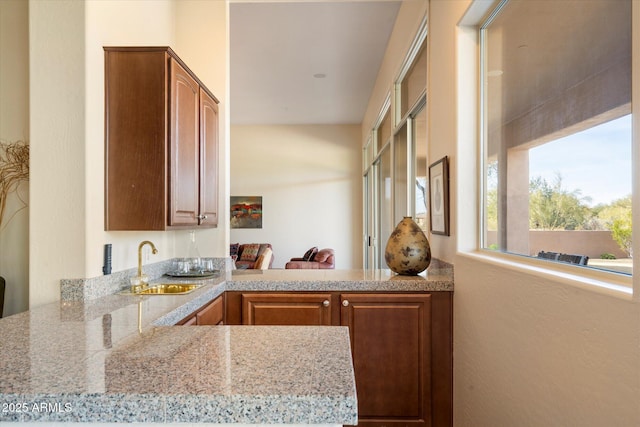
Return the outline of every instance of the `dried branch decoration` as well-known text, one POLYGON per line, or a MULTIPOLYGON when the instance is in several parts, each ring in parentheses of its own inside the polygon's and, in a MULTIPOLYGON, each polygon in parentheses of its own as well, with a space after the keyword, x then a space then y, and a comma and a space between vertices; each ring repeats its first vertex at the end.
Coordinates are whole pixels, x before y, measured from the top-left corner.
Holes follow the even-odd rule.
MULTIPOLYGON (((10 192, 17 190, 18 186, 21 181, 27 181, 29 177, 29 146, 27 142, 21 140, 8 143, 0 142, 0 230, 2 225, 8 196, 10 192)), ((26 201, 22 201, 26 205, 26 201)))

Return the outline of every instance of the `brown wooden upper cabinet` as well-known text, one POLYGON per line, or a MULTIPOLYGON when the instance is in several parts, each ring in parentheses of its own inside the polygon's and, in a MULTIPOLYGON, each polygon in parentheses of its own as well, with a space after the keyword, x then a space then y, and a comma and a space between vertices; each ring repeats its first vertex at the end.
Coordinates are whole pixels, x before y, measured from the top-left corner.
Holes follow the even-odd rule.
POLYGON ((200 227, 216 227, 218 222, 218 101, 215 97, 175 53, 169 47, 105 47, 105 230, 159 230, 200 227))

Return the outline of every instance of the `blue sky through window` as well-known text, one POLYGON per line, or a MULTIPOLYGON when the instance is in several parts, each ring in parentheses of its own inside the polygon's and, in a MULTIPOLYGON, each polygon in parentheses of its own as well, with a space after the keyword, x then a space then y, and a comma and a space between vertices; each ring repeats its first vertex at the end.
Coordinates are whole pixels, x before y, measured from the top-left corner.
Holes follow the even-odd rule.
POLYGON ((591 197, 591 207, 601 203, 606 204, 631 194, 632 175, 631 129, 632 125, 631 114, 531 149, 529 153, 530 177, 541 176, 550 183, 555 182, 555 178, 558 173, 562 176, 563 188, 570 191, 580 189, 582 197, 591 197))

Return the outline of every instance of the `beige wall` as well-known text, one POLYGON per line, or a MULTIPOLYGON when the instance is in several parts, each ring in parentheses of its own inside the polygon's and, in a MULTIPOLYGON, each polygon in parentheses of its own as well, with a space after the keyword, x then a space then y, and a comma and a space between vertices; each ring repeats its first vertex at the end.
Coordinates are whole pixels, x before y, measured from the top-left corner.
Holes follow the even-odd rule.
MULTIPOLYGON (((0 141, 9 142, 20 140, 29 141, 29 107, 28 2, 20 0, 0 0, 0 141)), ((29 212, 29 182, 22 182, 16 192, 10 193, 7 202, 3 223, 0 227, 0 275, 7 280, 3 315, 6 316, 27 310, 28 302, 29 212)))
POLYGON ((231 196, 263 196, 263 229, 231 229, 231 243, 272 243, 274 251, 274 268, 284 268, 285 263, 292 257, 300 257, 312 246, 333 248, 336 253, 336 269, 362 268, 362 214, 361 207, 362 191, 360 125, 240 126, 235 124, 231 130, 231 196))
POLYGON ((86 225, 85 220, 85 79, 84 34, 85 3, 71 1, 53 2, 30 0, 29 5, 30 69, 30 209, 30 307, 59 299, 59 280, 64 277, 82 277, 84 273, 86 225))
MULTIPOLYGON (((429 18, 429 46, 427 99, 428 113, 428 140, 430 163, 446 155, 449 156, 450 194, 450 236, 433 235, 431 239, 432 248, 438 258, 451 262, 455 261, 456 247, 459 225, 455 220, 458 210, 458 186, 456 180, 459 160, 456 145, 457 130, 456 125, 457 106, 454 101, 456 92, 456 71, 454 67, 456 59, 455 30, 455 24, 465 6, 465 1, 434 0, 430 3, 429 18)), ((472 196, 471 194, 463 194, 464 198, 472 196)))
POLYGON ((575 426, 588 427, 640 425, 640 411, 639 407, 640 311, 636 303, 578 288, 565 282, 492 264, 488 261, 459 256, 455 262, 454 333, 454 415, 456 426, 482 427, 503 426, 575 426))
MULTIPOLYGON (((219 138, 221 146, 220 172, 222 177, 219 203, 221 212, 227 211, 226 177, 228 173, 226 94, 228 69, 227 2, 178 1, 174 0, 141 1, 91 0, 87 2, 30 0, 31 97, 32 178, 31 187, 32 212, 43 213, 31 216, 30 307, 59 299, 59 280, 63 278, 94 277, 101 275, 103 244, 113 243, 113 272, 135 267, 137 246, 140 241, 150 238, 156 245, 160 253, 146 260, 151 263, 186 253, 188 232, 104 232, 104 64, 102 47, 106 45, 149 45, 172 46, 221 101, 219 138)), ((227 244, 224 212, 219 229, 197 231, 200 253, 205 256, 224 256, 227 244)))

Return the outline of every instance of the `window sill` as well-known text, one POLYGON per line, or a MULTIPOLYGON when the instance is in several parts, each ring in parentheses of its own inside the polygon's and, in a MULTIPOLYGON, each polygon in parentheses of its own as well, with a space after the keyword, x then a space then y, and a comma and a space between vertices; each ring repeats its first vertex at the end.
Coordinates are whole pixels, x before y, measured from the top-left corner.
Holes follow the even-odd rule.
POLYGON ((632 278, 621 274, 592 270, 588 270, 575 266, 549 262, 527 257, 485 250, 479 250, 471 252, 459 252, 458 255, 463 257, 515 271, 533 275, 571 286, 630 301, 634 299, 633 294, 632 278))

